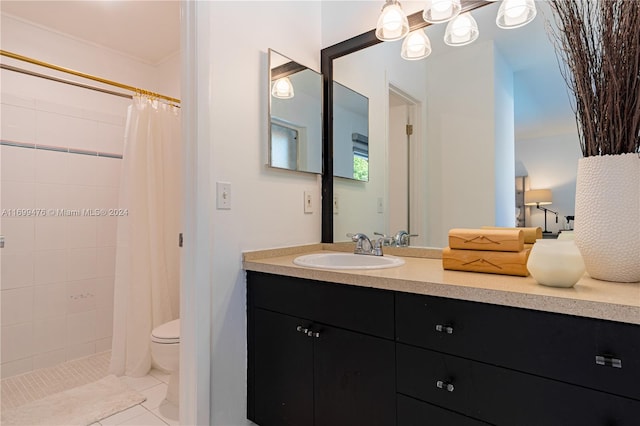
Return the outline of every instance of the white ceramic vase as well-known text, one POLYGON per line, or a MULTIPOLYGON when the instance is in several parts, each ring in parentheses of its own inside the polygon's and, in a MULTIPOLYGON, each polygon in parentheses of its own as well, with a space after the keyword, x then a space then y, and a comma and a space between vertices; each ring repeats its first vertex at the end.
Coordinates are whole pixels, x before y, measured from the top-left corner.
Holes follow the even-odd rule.
POLYGON ((539 284, 554 287, 571 287, 575 285, 583 275, 585 271, 585 266, 579 250, 573 240, 538 239, 532 248, 527 263, 527 268, 531 275, 539 284))
POLYGON ((587 157, 579 160, 576 190, 575 219, 574 225, 575 241, 583 257, 587 272, 592 278, 609 281, 626 282, 640 282, 640 155, 636 153, 587 157))

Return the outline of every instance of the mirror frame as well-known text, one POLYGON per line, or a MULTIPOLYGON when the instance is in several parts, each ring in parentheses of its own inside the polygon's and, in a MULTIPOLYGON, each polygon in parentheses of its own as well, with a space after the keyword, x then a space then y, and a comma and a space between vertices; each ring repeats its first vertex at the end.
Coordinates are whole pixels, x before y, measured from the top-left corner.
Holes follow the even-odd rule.
MULTIPOLYGON (((383 42, 375 37, 375 27, 374 29, 321 50, 321 72, 323 79, 323 117, 322 121, 323 139, 322 145, 323 159, 322 190, 322 220, 321 243, 333 243, 334 222, 333 205, 333 124, 333 60, 383 42)), ((410 32, 431 25, 422 18, 422 10, 408 16, 410 32)), ((462 0, 462 8, 461 13, 467 12, 494 3, 486 0, 462 0)))

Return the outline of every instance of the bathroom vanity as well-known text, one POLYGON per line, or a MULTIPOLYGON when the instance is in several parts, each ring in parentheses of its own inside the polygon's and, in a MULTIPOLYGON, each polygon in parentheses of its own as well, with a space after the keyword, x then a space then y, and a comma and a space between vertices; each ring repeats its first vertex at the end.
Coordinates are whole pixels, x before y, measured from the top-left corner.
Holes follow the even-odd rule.
MULTIPOLYGON (((640 416, 640 293, 638 284, 606 283, 584 277, 572 290, 538 286, 533 279, 442 270, 439 259, 406 257, 404 266, 383 270, 357 271, 319 270, 295 266, 292 261, 300 252, 246 253, 248 316, 248 418, 261 426, 297 425, 340 426, 488 425, 636 425, 640 416)), ((323 250, 319 244, 303 250, 323 250)))

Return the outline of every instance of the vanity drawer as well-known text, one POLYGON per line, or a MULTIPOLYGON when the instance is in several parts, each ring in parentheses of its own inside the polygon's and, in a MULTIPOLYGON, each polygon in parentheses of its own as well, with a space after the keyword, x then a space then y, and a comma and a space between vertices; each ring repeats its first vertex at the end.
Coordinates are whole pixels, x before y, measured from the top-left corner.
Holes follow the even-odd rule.
POLYGON ((394 296, 393 292, 369 288, 337 284, 249 271, 247 272, 248 300, 253 306, 326 324, 389 339, 394 339, 394 296))
POLYGON ((416 426, 435 425, 458 426, 486 426, 490 424, 482 422, 436 406, 431 404, 414 399, 398 393, 397 398, 397 426, 416 426))
POLYGON ((640 326, 580 317, 436 297, 401 293, 396 294, 396 341, 564 381, 640 400, 640 326))
POLYGON ((635 426, 640 416, 640 401, 622 397, 503 368, 397 343, 397 392, 499 426, 529 426, 552 425, 600 426, 604 425, 635 426))

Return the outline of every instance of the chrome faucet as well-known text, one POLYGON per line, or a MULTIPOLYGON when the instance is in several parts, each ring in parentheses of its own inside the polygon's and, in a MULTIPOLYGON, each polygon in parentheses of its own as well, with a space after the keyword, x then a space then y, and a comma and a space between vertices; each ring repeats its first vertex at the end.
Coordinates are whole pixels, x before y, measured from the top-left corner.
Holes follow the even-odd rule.
POLYGON ((351 238, 356 244, 354 251, 354 254, 371 255, 379 256, 383 256, 382 247, 383 242, 383 238, 377 239, 373 245, 370 239, 366 235, 362 233, 352 234, 350 233, 346 235, 351 238))
POLYGON ((396 247, 408 247, 409 245, 409 238, 412 237, 416 237, 419 235, 413 234, 409 234, 407 231, 401 230, 396 233, 394 239, 396 247))

